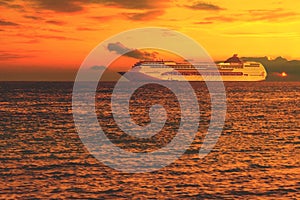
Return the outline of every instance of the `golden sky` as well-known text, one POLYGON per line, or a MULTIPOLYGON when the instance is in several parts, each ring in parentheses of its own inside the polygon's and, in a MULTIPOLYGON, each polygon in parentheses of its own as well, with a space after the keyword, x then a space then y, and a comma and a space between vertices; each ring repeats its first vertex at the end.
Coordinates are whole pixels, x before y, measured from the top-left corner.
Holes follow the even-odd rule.
POLYGON ((37 80, 43 73, 62 81, 65 74, 73 73, 72 77, 90 51, 104 40, 123 31, 134 28, 154 26, 169 28, 183 33, 191 37, 200 43, 215 60, 223 60, 235 53, 241 56, 267 56, 274 57, 281 56, 291 59, 300 59, 300 1, 296 0, 253 0, 249 1, 243 0, 221 0, 199 1, 168 0, 164 1, 158 0, 142 0, 136 1, 128 0, 5 0, 0 0, 0 38, 1 42, 0 53, 0 68, 2 72, 1 80, 6 80, 6 76, 14 76, 14 79, 22 79, 22 74, 30 74, 29 79, 37 80), (62 73, 57 75, 57 69, 62 73))

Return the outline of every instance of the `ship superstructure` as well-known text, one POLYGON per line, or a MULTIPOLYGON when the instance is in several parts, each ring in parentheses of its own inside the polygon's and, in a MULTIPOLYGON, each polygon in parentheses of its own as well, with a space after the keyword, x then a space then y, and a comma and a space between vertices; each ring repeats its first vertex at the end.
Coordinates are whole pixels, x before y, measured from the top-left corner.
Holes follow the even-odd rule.
POLYGON ((266 79, 267 73, 264 67, 261 63, 255 62, 245 62, 240 60, 235 53, 235 55, 224 62, 216 63, 213 67, 211 63, 202 63, 195 65, 193 65, 187 62, 182 63, 178 63, 173 61, 140 61, 135 64, 130 72, 125 74, 125 77, 130 80, 136 80, 141 81, 149 79, 160 80, 187 81, 262 81, 266 79))

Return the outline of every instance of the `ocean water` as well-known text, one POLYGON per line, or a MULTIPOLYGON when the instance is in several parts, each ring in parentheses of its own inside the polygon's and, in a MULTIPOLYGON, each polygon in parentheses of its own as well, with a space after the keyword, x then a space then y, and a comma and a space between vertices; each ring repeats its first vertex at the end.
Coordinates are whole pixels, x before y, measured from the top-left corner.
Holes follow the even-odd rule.
MULTIPOLYGON (((0 181, 0 199, 42 199, 57 198, 80 199, 133 199, 174 199, 181 198, 204 199, 300 199, 300 82, 275 82, 225 83, 227 98, 227 114, 223 131, 214 149, 203 159, 199 158, 198 153, 210 121, 210 106, 209 94, 204 83, 194 84, 193 87, 197 95, 200 108, 200 123, 194 141, 182 156, 171 164, 157 171, 146 173, 124 173, 108 167, 93 157, 81 141, 75 127, 72 112, 72 82, 0 82, 0 181)), ((118 147, 130 152, 151 152, 163 147, 172 141, 180 124, 180 106, 173 93, 158 85, 149 85, 137 90, 131 99, 130 109, 132 118, 136 123, 142 126, 150 124, 149 109, 153 104, 162 104, 166 110, 168 118, 162 130, 151 138, 145 139, 137 139, 123 132, 115 122, 110 109, 110 97, 114 85, 110 83, 102 83, 97 92, 96 109, 99 123, 111 141, 118 147)), ((184 92, 185 88, 179 88, 184 92)))

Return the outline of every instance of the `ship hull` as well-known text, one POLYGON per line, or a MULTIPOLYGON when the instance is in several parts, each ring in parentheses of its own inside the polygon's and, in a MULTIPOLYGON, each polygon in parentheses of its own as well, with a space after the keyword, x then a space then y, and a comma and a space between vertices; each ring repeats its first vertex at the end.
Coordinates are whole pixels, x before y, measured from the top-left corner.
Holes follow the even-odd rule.
POLYGON ((179 74, 180 75, 173 75, 175 74, 167 75, 163 75, 163 73, 159 73, 157 74, 153 73, 149 73, 137 71, 130 71, 126 73, 125 72, 121 72, 119 73, 128 80, 131 81, 154 81, 152 80, 159 81, 187 81, 191 82, 208 81, 226 81, 231 82, 229 81, 235 82, 233 81, 241 82, 262 81, 266 81, 266 72, 264 71, 257 73, 253 74, 249 74, 243 73, 239 76, 233 76, 225 75, 227 76, 219 75, 212 75, 214 76, 206 75, 197 75, 187 76, 179 74))
POLYGON ((265 77, 261 76, 239 76, 241 77, 232 76, 189 76, 175 77, 175 76, 164 78, 160 78, 154 77, 138 72, 128 72, 122 76, 128 80, 131 81, 139 81, 143 82, 150 81, 187 81, 192 82, 211 81, 222 81, 231 82, 229 81, 235 82, 233 81, 242 82, 261 81, 265 81, 266 79, 265 77))

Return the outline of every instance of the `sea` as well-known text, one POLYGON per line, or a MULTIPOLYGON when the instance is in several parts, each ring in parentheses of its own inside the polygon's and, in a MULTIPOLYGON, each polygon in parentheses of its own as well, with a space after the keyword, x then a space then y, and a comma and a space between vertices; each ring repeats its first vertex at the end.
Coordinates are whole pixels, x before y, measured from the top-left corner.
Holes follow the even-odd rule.
MULTIPOLYGON (((193 141, 180 156, 168 165, 154 171, 146 172, 125 172, 107 165, 90 152, 80 136, 74 120, 72 105, 73 82, 0 82, 0 199, 300 199, 300 82, 225 82, 227 112, 222 132, 211 152, 201 159, 198 154, 210 124, 211 106, 210 95, 205 83, 192 83, 199 105, 199 123, 193 141)), ((152 105, 161 103, 167 114, 167 119, 163 128, 156 134, 148 138, 137 138, 123 131, 114 119, 111 108, 111 97, 115 84, 110 82, 98 84, 95 108, 99 124, 109 140, 119 148, 131 153, 152 152, 164 147, 173 140, 180 126, 181 115, 180 104, 171 90, 156 84, 148 84, 137 90, 130 99, 129 109, 132 120, 141 127, 150 123, 149 110, 152 105)), ((185 88, 179 85, 178 90, 184 92, 185 88)))

